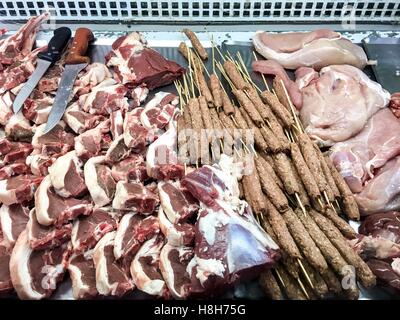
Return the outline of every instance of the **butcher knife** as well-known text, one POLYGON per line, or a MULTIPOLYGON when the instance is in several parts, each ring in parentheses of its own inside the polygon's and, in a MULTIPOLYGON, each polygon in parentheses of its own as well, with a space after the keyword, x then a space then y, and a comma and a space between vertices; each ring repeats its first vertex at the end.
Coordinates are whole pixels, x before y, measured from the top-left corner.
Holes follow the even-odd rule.
POLYGON ((25 101, 29 96, 40 80, 49 67, 59 60, 64 49, 69 41, 71 37, 71 30, 67 27, 61 27, 53 31, 53 36, 50 40, 48 44, 47 50, 38 54, 37 62, 35 71, 31 75, 26 83, 20 91, 14 101, 13 105, 13 109, 14 113, 18 113, 22 107, 25 101))
POLYGON ((65 60, 65 66, 54 101, 53 105, 48 118, 44 131, 46 133, 53 129, 61 119, 65 111, 67 105, 71 97, 71 92, 76 78, 80 71, 84 69, 90 63, 90 58, 85 55, 88 48, 88 43, 94 40, 93 32, 86 28, 77 28, 73 41, 65 60))

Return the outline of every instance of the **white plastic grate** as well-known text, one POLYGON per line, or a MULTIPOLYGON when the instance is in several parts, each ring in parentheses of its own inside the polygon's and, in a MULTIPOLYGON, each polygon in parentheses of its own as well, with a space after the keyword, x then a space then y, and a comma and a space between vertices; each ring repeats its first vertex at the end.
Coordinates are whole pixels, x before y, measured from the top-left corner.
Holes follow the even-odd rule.
POLYGON ((119 22, 139 21, 148 22, 175 22, 179 23, 191 21, 212 22, 233 22, 240 23, 259 22, 268 23, 289 21, 298 22, 338 22, 348 19, 360 22, 400 22, 400 0, 382 1, 366 1, 320 0, 306 1, 258 1, 244 0, 228 1, 224 0, 198 1, 169 0, 147 1, 102 1, 98 0, 80 1, 13 1, 1 0, 0 5, 0 21, 26 20, 30 16, 37 15, 46 10, 50 11, 54 19, 64 21, 73 21, 80 22, 91 21, 104 22, 108 21, 119 22))

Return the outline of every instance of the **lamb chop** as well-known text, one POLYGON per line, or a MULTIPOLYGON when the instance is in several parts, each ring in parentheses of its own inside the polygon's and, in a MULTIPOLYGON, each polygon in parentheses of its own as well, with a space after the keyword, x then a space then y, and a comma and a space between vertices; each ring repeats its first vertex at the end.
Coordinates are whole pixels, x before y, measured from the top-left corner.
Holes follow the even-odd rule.
MULTIPOLYGON (((0 41, 0 66, 4 67, 12 64, 15 60, 20 60, 28 55, 31 51, 35 41, 36 35, 38 31, 40 26, 43 22, 49 18, 49 12, 45 12, 39 16, 30 18, 26 24, 19 29, 16 33, 9 37, 0 41)), ((3 28, 1 34, 4 32, 3 28)))

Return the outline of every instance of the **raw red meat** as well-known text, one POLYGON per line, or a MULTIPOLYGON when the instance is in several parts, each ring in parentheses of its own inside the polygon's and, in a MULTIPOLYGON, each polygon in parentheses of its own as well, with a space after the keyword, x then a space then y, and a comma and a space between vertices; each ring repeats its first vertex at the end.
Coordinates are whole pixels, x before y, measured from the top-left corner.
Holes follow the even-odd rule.
POLYGON ((135 32, 119 38, 113 43, 111 52, 106 57, 107 65, 114 68, 116 79, 123 84, 130 86, 137 86, 144 85, 151 90, 158 87, 166 85, 172 82, 183 74, 186 71, 176 63, 166 59, 156 51, 146 46, 145 42, 139 33, 135 32))

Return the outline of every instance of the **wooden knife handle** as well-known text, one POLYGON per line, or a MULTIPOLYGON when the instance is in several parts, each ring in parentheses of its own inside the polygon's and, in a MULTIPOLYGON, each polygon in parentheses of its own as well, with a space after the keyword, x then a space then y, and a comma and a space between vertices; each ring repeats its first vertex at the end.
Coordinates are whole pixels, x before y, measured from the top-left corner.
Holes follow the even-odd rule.
POLYGON ((84 28, 78 28, 75 33, 74 38, 65 61, 65 64, 73 64, 86 63, 90 63, 90 58, 85 55, 88 48, 89 42, 94 41, 94 36, 90 29, 84 28))

